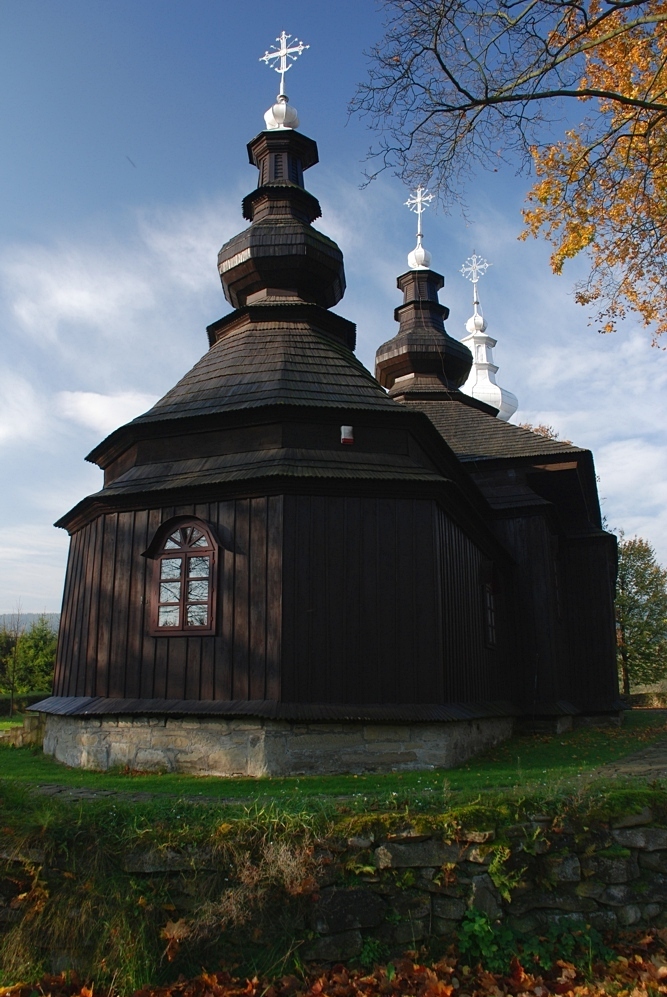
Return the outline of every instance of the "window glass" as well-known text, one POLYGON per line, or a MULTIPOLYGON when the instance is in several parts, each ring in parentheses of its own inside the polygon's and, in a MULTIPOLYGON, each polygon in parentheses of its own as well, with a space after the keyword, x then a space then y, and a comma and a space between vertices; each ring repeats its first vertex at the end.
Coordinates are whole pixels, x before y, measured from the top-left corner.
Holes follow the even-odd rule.
POLYGON ((161 579, 179 579, 181 574, 182 558, 166 558, 161 560, 161 579))
POLYGON ((168 607, 160 606, 158 614, 158 625, 161 627, 178 627, 180 620, 179 607, 168 607))
POLYGON ((164 543, 159 559, 158 581, 155 595, 157 606, 156 631, 164 629, 172 632, 186 633, 191 629, 210 627, 212 620, 212 588, 211 583, 214 548, 206 531, 195 524, 180 527, 171 533, 164 543))
POLYGON ((187 607, 187 622, 189 626, 208 626, 208 613, 207 606, 194 604, 187 607))
POLYGON ((204 578, 208 578, 210 567, 210 557, 192 557, 188 559, 188 573, 189 577, 204 578))
POLYGON ((173 582, 165 583, 163 582, 160 586, 160 603, 169 603, 180 602, 181 586, 180 582, 173 582))
POLYGON ((187 595, 188 601, 206 601, 208 598, 208 592, 209 588, 207 580, 196 580, 194 581, 189 581, 187 595))

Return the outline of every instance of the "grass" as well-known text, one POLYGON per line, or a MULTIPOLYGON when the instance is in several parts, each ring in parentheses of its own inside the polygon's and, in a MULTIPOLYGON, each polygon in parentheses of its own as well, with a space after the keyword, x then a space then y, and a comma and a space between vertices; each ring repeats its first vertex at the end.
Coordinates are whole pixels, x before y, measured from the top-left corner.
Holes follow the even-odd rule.
POLYGON ((24 717, 22 714, 16 714, 11 717, 0 717, 0 731, 11 729, 15 727, 23 725, 24 717))
POLYGON ((667 716, 649 711, 634 711, 626 714, 622 727, 582 727, 564 734, 548 736, 514 737, 485 754, 455 769, 414 772, 360 775, 308 776, 286 778, 239 778, 195 777, 171 773, 147 774, 113 771, 102 773, 67 768, 35 749, 0 747, 0 777, 24 786, 57 784, 72 788, 104 789, 131 793, 144 792, 196 798, 200 796, 239 801, 272 799, 285 802, 322 797, 348 797, 363 803, 376 800, 396 805, 402 802, 442 805, 443 787, 467 797, 482 791, 492 791, 529 786, 534 789, 575 786, 600 766, 628 755, 667 735, 667 716))

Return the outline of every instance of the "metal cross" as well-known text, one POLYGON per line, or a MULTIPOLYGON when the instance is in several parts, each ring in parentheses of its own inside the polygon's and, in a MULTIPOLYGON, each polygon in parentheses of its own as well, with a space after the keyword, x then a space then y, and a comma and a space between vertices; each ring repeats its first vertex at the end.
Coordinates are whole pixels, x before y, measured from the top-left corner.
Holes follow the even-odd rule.
POLYGON ((460 270, 463 276, 472 281, 473 284, 476 285, 480 277, 485 275, 487 268, 492 265, 483 258, 474 253, 471 257, 467 258, 460 270))
POLYGON ((284 96, 285 92, 284 87, 284 76, 291 66, 309 45, 304 45, 299 39, 294 39, 290 46, 289 41, 292 37, 283 30, 276 41, 280 43, 280 47, 272 46, 272 50, 267 50, 259 61, 263 61, 281 75, 281 79, 279 96, 284 96), (279 65, 272 65, 272 60, 279 60, 279 65))
POLYGON ((405 203, 411 210, 417 214, 418 220, 417 236, 420 240, 423 236, 421 218, 424 211, 433 199, 434 195, 428 193, 427 188, 419 185, 414 195, 411 195, 405 203))
POLYGON ((470 280, 473 285, 473 302, 474 314, 477 315, 480 305, 478 295, 477 286, 480 276, 484 276, 487 270, 491 264, 483 258, 474 253, 471 257, 467 258, 460 270, 463 276, 470 280))

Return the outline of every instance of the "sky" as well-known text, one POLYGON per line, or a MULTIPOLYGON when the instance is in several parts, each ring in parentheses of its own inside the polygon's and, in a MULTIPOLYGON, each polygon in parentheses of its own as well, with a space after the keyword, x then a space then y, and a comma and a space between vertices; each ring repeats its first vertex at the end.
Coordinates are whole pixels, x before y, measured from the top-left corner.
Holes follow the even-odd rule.
MULTIPOLYGON (((363 188, 366 152, 376 139, 365 118, 348 118, 347 104, 367 72, 369 48, 382 36, 384 12, 373 0, 257 0, 252 4, 224 0, 2 0, 0 10, 0 613, 59 611, 69 537, 51 524, 102 481, 102 472, 83 458, 108 432, 146 410, 194 364, 207 348, 205 327, 228 311, 215 267, 219 247, 244 226, 240 199, 256 185, 244 146, 263 126, 263 112, 273 103, 279 79, 259 58, 283 28, 311 46, 286 77, 287 91, 301 118, 300 130, 318 142, 320 163, 307 173, 307 186, 321 201, 323 215, 316 226, 338 242, 345 256, 348 291, 335 310, 358 324, 358 357, 372 371, 376 347, 395 334, 396 281, 414 244, 415 218, 403 204, 410 192, 388 173, 363 188)), ((449 308, 448 333, 462 339, 471 309, 471 287, 458 270, 473 251, 492 262, 479 288, 489 333, 497 339, 498 382, 520 399, 514 422, 544 423, 594 453, 603 512, 610 528, 646 537, 667 564, 667 353, 650 346, 650 334, 631 319, 612 336, 600 336, 571 292, 586 263, 574 260, 561 278, 550 274, 548 247, 536 240, 520 242, 521 206, 531 181, 509 167, 479 175, 469 187, 467 216, 455 205, 429 209, 424 218, 425 244, 447 282, 440 298, 449 308)))

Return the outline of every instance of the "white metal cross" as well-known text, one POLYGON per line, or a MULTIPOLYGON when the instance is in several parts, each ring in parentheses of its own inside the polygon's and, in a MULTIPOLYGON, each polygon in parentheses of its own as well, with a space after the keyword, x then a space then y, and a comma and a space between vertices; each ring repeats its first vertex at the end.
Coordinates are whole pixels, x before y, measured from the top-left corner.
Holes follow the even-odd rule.
POLYGON ((279 96, 284 96, 284 76, 304 50, 311 47, 294 38, 290 46, 289 40, 293 37, 283 30, 276 41, 280 43, 280 47, 272 46, 272 50, 267 50, 259 61, 263 61, 281 75, 279 96), (280 60, 278 65, 272 65, 272 60, 280 60))
POLYGON ((428 193, 427 188, 419 185, 414 195, 411 195, 405 203, 411 210, 416 213, 418 217, 417 238, 419 239, 423 238, 423 234, 421 221, 421 217, 424 211, 433 199, 434 195, 428 193))
POLYGON ((477 315, 480 305, 478 296, 477 285, 480 277, 485 275, 487 269, 492 265, 488 261, 474 253, 471 257, 467 258, 460 270, 463 276, 470 280, 473 285, 473 300, 474 314, 477 315))
POLYGON ((484 275, 491 264, 483 258, 474 253, 471 257, 467 258, 460 270, 463 276, 470 280, 475 286, 480 277, 484 275))

